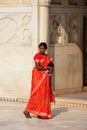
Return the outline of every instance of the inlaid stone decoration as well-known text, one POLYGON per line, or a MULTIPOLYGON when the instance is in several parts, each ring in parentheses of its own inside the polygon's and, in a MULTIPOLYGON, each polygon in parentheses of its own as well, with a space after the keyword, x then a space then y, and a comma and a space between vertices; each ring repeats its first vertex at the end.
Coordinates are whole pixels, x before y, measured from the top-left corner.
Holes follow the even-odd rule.
POLYGON ((69 0, 69 5, 78 5, 79 0, 69 0))
POLYGON ((32 32, 32 20, 31 13, 17 13, 17 15, 14 13, 13 13, 8 16, 8 14, 4 13, 2 14, 4 15, 0 14, 0 44, 5 44, 5 43, 17 45, 19 46, 20 45, 29 45, 31 44, 32 32))
POLYGON ((70 43, 74 42, 72 43, 78 43, 78 30, 79 32, 78 25, 78 16, 76 15, 68 15, 68 25, 67 23, 68 27, 68 42, 70 43))
POLYGON ((53 44, 61 44, 62 42, 62 29, 61 16, 59 15, 51 15, 50 20, 51 18, 50 22, 51 20, 50 27, 50 43, 53 44))

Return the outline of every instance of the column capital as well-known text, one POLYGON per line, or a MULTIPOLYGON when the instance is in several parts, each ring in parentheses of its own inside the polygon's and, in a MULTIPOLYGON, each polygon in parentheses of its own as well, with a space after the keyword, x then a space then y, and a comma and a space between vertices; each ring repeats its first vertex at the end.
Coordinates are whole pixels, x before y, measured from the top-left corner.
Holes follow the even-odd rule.
POLYGON ((50 6, 50 4, 51 0, 39 0, 39 6, 50 6))
POLYGON ((32 5, 34 6, 38 6, 39 2, 39 0, 32 0, 32 5))
POLYGON ((50 4, 51 0, 32 0, 32 5, 35 6, 50 6, 50 4))

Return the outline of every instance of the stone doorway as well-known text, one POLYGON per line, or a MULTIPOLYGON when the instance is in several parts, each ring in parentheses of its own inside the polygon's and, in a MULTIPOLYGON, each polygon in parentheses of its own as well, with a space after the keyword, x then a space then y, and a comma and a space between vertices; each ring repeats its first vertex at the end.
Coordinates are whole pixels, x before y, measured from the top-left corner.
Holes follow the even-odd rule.
POLYGON ((83 85, 86 86, 87 86, 87 16, 84 16, 83 23, 83 45, 84 55, 83 53, 84 57, 84 67, 83 65, 84 70, 84 74, 83 77, 84 75, 83 80, 83 85))

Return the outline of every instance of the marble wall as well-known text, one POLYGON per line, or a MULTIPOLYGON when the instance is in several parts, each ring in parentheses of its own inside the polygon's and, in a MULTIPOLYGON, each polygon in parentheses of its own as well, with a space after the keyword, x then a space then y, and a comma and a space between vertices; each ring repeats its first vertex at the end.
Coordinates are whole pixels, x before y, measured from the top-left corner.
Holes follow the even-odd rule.
POLYGON ((31 83, 31 79, 32 63, 32 43, 32 8, 22 7, 24 8, 16 7, 18 8, 10 7, 2 7, 4 8, 0 8, 0 97, 7 97, 11 98, 14 97, 21 98, 25 97, 24 98, 29 96, 30 87, 31 83))
POLYGON ((82 53, 78 46, 74 43, 71 43, 66 46, 59 46, 55 45, 55 46, 50 45, 50 53, 54 60, 55 66, 55 71, 53 77, 53 85, 55 92, 56 96, 57 95, 65 93, 80 92, 82 91, 83 81, 83 77, 82 73, 83 75, 82 60, 82 53))
POLYGON ((17 5, 15 6, 20 5, 18 6, 23 5, 21 6, 26 5, 31 5, 32 4, 32 0, 0 0, 0 6, 5 6, 3 5, 8 6, 13 6, 17 5))
POLYGON ((0 0, 0 97, 4 97, 25 98, 29 96, 31 85, 31 73, 33 65, 33 60, 32 62, 33 56, 37 50, 39 41, 43 40, 47 42, 48 42, 50 38, 49 47, 50 55, 53 57, 55 65, 55 72, 53 75, 53 85, 56 95, 63 93, 79 92, 82 91, 83 83, 83 51, 82 53, 83 45, 83 18, 87 13, 87 2, 84 0, 83 2, 80 0, 76 0, 72 2, 71 0, 51 0, 50 11, 49 13, 49 6, 48 8, 49 2, 43 0, 39 1, 40 7, 36 6, 37 2, 33 0, 34 4, 33 6, 31 0, 14 0, 16 1, 10 0, 0 0), (42 25, 45 23, 45 27, 42 25), (50 33, 49 30, 49 26, 50 28, 50 33), (50 12, 50 16, 49 18, 49 14, 50 12), (50 22, 49 20, 50 17, 50 22), (44 34, 45 31, 45 36, 44 34))

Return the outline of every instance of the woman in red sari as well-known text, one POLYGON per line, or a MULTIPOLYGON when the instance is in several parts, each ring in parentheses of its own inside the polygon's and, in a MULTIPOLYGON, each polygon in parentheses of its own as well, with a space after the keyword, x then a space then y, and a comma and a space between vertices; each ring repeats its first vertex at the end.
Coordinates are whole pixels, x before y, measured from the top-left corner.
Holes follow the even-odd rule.
POLYGON ((48 66, 49 63, 53 61, 51 57, 49 55, 45 54, 46 49, 47 51, 47 46, 45 42, 41 42, 39 45, 39 53, 37 53, 34 57, 35 67, 33 68, 32 75, 32 84, 30 98, 26 107, 25 111, 23 112, 27 118, 31 118, 30 113, 37 115, 38 118, 47 119, 51 118, 52 117, 51 112, 51 102, 55 102, 55 100, 52 89, 51 78, 51 73, 53 72, 54 68, 53 64, 51 67, 50 65, 48 66))

